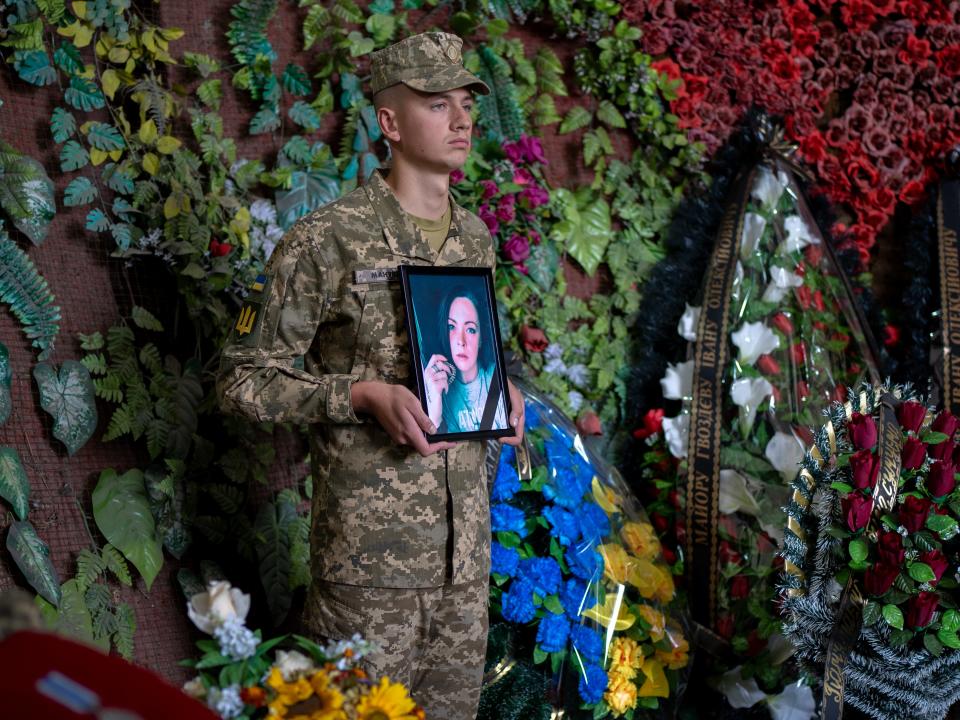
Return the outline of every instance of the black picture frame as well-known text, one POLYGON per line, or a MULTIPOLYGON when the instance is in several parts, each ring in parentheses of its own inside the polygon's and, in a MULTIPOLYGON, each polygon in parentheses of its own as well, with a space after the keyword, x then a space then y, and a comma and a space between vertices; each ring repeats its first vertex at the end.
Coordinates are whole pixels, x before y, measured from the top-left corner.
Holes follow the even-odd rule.
POLYGON ((446 390, 440 393, 440 422, 432 418, 439 432, 427 435, 428 441, 500 438, 516 435, 509 423, 511 408, 497 310, 492 269, 483 267, 399 265, 407 320, 412 376, 415 380, 415 390, 424 411, 430 416, 430 400, 436 415, 436 384, 439 372, 446 374, 446 390), (457 328, 462 328, 465 335, 454 340, 461 352, 451 353, 451 337, 457 333, 457 328), (464 372, 470 373, 473 366, 477 369, 473 380, 465 383, 462 378, 464 372), (476 351, 471 350, 467 334, 478 336, 476 351), (468 302, 476 312, 477 320, 471 323, 468 302), (453 306, 455 315, 468 317, 462 322, 448 313, 453 306), (475 325, 476 333, 470 333, 471 325, 475 325), (477 394, 476 402, 471 402, 472 394, 477 394), (464 369, 460 366, 465 363, 473 363, 464 369))

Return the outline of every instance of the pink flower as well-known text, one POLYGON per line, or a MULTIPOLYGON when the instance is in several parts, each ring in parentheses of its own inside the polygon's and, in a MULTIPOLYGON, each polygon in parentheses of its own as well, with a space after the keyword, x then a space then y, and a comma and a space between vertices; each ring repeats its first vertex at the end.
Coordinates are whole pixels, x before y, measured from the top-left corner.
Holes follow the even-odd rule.
POLYGON ((457 184, 464 180, 465 176, 461 169, 454 169, 450 174, 450 184, 457 184))
POLYGON ((518 143, 521 149, 524 158, 531 163, 536 162, 544 165, 548 164, 539 138, 522 134, 518 143))
POLYGON ((527 185, 533 181, 533 177, 527 169, 522 167, 516 169, 513 175, 513 182, 519 185, 527 185))
POLYGON ((523 189, 520 194, 520 199, 531 209, 541 206, 549 202, 549 193, 544 189, 536 185, 531 185, 523 189))
POLYGON ((499 229, 499 222, 496 216, 487 204, 483 204, 478 210, 478 216, 487 226, 491 234, 495 235, 499 229))
POLYGON ((524 236, 514 233, 504 245, 503 250, 504 256, 513 263, 520 263, 526 260, 530 255, 530 249, 528 240, 524 236))
POLYGON ((496 183, 490 180, 481 180, 480 184, 483 189, 482 196, 482 200, 488 200, 490 199, 499 193, 499 189, 496 183))
POLYGON ((496 218, 501 222, 507 223, 512 222, 515 218, 515 210, 513 202, 502 202, 496 210, 496 218))

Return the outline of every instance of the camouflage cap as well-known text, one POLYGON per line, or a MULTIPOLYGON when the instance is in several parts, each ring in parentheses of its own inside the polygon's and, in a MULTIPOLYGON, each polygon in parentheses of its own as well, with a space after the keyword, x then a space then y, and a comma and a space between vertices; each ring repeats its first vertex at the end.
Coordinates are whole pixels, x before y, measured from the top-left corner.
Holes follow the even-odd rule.
POLYGON ((455 88, 466 87, 485 95, 491 91, 484 82, 464 68, 462 57, 462 39, 454 34, 439 32, 429 32, 412 36, 376 52, 371 55, 371 85, 373 94, 399 83, 424 92, 444 92, 455 88))

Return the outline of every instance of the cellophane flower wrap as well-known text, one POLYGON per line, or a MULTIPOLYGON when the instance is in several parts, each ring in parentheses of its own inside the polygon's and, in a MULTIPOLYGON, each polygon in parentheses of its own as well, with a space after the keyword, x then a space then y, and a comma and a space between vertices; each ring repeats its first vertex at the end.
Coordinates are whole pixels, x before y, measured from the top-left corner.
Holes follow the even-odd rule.
MULTIPOLYGON (((512 658, 487 657, 502 668, 517 660, 533 663, 548 679, 544 702, 571 718, 638 717, 662 707, 677 693, 681 672, 687 664, 689 646, 679 620, 671 614, 670 605, 675 593, 672 572, 663 560, 655 531, 617 472, 586 448, 573 423, 539 394, 520 383, 526 399, 526 441, 530 462, 509 446, 502 451, 491 488, 492 547, 491 624, 495 629, 507 625, 511 631, 512 658)), ((492 709, 482 700, 481 718, 486 706, 492 717, 507 720, 503 703, 492 709)), ((517 717, 531 717, 518 708, 517 717)))
MULTIPOLYGON (((740 218, 740 234, 728 309, 728 364, 723 370, 718 507, 715 625, 710 630, 729 644, 724 659, 711 658, 712 683, 736 710, 766 703, 773 717, 811 717, 814 709, 811 689, 797 685, 798 671, 789 660, 792 649, 779 632, 780 622, 774 599, 783 533, 782 508, 789 496, 789 487, 822 409, 837 397, 837 384, 855 381, 864 370, 868 353, 848 290, 805 203, 795 178, 783 161, 770 161, 758 167, 740 218)), ((641 492, 677 575, 684 575, 685 518, 690 424, 700 306, 690 303, 676 331, 688 341, 688 360, 669 365, 661 382, 663 397, 674 410, 651 409, 633 435, 645 443, 641 492)))
POLYGON ((845 702, 876 718, 943 718, 952 704, 960 700, 960 613, 957 609, 960 498, 955 477, 960 456, 957 444, 958 419, 948 412, 933 410, 907 388, 866 387, 849 394, 852 402, 832 406, 807 455, 788 509, 789 520, 784 551, 786 561, 784 614, 786 635, 797 646, 797 654, 815 677, 822 677, 826 654, 842 612, 841 590, 850 580, 857 593, 847 592, 860 628, 843 669, 845 702), (892 467, 881 459, 881 446, 892 449, 897 461, 892 467), (889 504, 882 501, 884 486, 896 489, 889 504), (879 406, 885 397, 890 409, 884 419, 879 406))
POLYGON ((224 581, 210 583, 207 592, 195 594, 188 603, 188 616, 200 630, 213 637, 196 643, 203 656, 180 663, 198 671, 198 675, 183 686, 184 692, 205 703, 224 720, 235 718, 282 718, 294 720, 424 720, 424 712, 409 695, 407 688, 386 678, 370 678, 358 664, 374 647, 359 636, 322 646, 300 635, 282 636, 263 641, 259 630, 252 631, 244 624, 251 598, 224 581))

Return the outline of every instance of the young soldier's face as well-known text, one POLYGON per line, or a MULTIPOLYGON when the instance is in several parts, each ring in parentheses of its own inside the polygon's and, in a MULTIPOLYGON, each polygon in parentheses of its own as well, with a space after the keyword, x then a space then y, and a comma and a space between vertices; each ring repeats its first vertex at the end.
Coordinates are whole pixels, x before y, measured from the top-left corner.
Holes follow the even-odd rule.
POLYGON ((460 88, 437 94, 422 93, 403 86, 402 102, 397 103, 395 116, 397 140, 391 139, 407 160, 415 164, 445 172, 461 168, 465 163, 471 146, 473 95, 468 89, 460 88))

